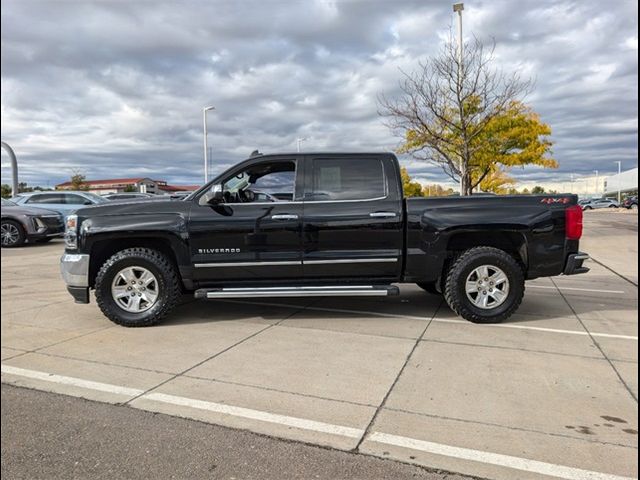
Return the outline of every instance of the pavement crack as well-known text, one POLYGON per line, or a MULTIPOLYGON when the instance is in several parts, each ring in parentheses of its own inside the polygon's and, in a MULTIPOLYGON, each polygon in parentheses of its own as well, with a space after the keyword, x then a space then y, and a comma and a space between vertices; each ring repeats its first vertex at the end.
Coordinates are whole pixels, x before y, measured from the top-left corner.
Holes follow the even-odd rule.
POLYGON ((385 406, 388 399, 391 394, 414 353, 437 314, 444 303, 442 299, 440 303, 420 335, 415 341, 403 364, 389 388, 380 404, 377 408, 372 417, 363 434, 357 444, 353 449, 353 451, 359 453, 362 444, 370 433, 379 414, 385 406))
POLYGON ((599 343, 589 330, 577 312, 557 285, 551 276, 550 279, 558 291, 559 295, 561 296, 573 313, 576 318, 582 326, 589 336, 592 342, 598 349, 602 355, 606 360, 617 376, 619 380, 636 403, 638 403, 638 399, 636 395, 623 378, 614 364, 604 351, 599 343))
POLYGON ((152 391, 170 382, 205 363, 223 354, 266 331, 275 327, 284 321, 303 310, 305 307, 301 307, 280 320, 261 329, 218 352, 210 356, 182 371, 174 375, 162 382, 148 389, 124 402, 123 405, 130 406, 131 403, 137 399, 146 395, 152 391))

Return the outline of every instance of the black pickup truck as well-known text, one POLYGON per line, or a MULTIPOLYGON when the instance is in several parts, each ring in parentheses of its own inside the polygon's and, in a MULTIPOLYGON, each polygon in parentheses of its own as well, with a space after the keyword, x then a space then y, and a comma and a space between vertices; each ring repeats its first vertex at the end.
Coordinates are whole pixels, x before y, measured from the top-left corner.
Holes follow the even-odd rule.
POLYGON ((222 174, 183 200, 119 202, 83 208, 67 218, 65 252, 61 259, 61 269, 70 293, 78 303, 89 303, 89 289, 94 289, 98 306, 109 319, 124 326, 147 326, 159 322, 187 292, 204 299, 251 297, 382 296, 399 294, 397 283, 415 283, 430 293, 442 294, 451 308, 463 318, 479 323, 498 322, 507 318, 521 305, 526 279, 588 272, 583 263, 589 256, 579 251, 583 215, 575 195, 446 197, 403 199, 399 163, 391 153, 322 153, 306 154, 255 155, 222 174))

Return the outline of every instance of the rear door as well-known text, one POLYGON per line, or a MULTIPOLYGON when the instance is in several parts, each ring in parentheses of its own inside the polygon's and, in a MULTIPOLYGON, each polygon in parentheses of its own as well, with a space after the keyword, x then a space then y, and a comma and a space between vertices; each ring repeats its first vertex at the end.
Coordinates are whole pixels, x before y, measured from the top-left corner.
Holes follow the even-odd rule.
POLYGON ((395 161, 390 155, 357 155, 337 156, 310 155, 305 157, 303 237, 303 268, 305 280, 357 279, 362 278, 392 281, 400 277, 403 244, 402 197, 399 188, 400 183, 395 161))

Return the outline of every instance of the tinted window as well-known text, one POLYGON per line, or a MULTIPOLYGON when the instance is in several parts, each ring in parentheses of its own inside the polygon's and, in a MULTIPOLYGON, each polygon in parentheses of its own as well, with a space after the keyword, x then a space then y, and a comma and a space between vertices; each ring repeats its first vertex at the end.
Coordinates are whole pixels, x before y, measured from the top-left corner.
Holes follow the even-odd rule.
POLYGON ((64 202, 65 204, 74 205, 84 205, 91 202, 87 199, 79 195, 71 194, 64 194, 64 202))
POLYGON ((25 203, 34 204, 62 204, 64 203, 62 194, 57 194, 54 193, 50 194, 41 194, 33 195, 28 198, 25 203))
POLYGON ((385 181, 382 161, 378 159, 318 159, 312 161, 313 188, 309 195, 304 197, 308 200, 353 200, 379 198, 386 195, 385 181))

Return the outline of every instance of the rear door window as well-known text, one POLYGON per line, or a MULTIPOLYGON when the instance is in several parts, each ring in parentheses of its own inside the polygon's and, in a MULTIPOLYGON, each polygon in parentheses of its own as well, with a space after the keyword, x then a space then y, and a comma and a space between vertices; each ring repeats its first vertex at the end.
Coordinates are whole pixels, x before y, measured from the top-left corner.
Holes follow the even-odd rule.
POLYGON ((64 203, 62 194, 55 194, 39 194, 33 195, 28 198, 25 203, 32 204, 60 204, 64 203))
POLYGON ((70 205, 83 205, 92 203, 91 201, 85 198, 80 195, 72 194, 64 194, 64 203, 70 205))
POLYGON ((329 201, 362 200, 383 198, 387 195, 385 178, 382 160, 374 158, 369 159, 365 158, 338 158, 334 159, 312 159, 312 190, 305 195, 305 200, 314 201, 329 201))

